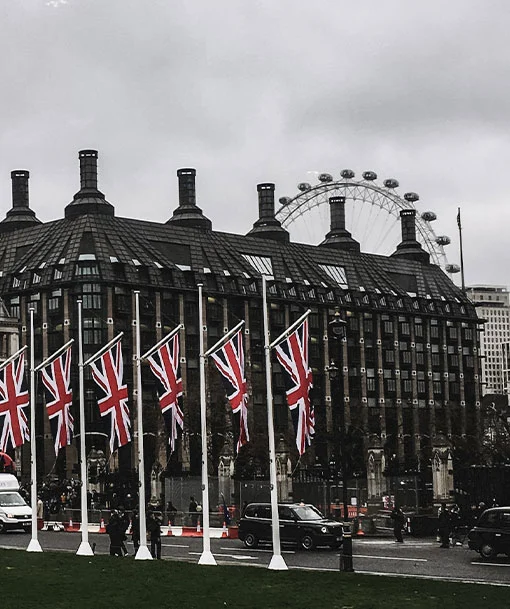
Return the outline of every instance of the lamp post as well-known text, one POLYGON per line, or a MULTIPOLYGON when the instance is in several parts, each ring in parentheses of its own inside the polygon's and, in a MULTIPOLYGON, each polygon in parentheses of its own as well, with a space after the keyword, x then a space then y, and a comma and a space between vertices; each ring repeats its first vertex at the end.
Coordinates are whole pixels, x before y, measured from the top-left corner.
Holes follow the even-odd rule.
POLYGON ((333 319, 328 323, 329 334, 332 340, 332 349, 334 357, 330 362, 328 368, 328 372, 331 383, 332 393, 336 398, 333 403, 337 410, 338 416, 336 419, 339 426, 339 445, 338 449, 339 453, 341 470, 343 514, 343 519, 348 520, 347 459, 345 444, 346 435, 345 422, 344 385, 342 366, 338 367, 334 360, 343 363, 342 340, 346 335, 346 321, 342 319, 339 309, 336 307, 333 319))

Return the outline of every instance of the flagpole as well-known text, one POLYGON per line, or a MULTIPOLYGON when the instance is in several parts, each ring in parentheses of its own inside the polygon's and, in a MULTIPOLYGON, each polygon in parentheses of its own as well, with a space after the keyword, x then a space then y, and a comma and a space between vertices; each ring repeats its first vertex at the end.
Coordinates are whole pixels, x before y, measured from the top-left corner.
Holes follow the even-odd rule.
POLYGON ((264 343, 266 378, 267 404, 269 450, 270 485, 273 554, 268 568, 272 570, 287 570, 288 568, 281 554, 280 534, 278 512, 278 498, 274 428, 273 401, 271 371, 270 342, 269 323, 267 301, 267 289, 266 276, 262 274, 263 303, 264 343))
POLYGON ((198 298, 199 332, 200 386, 201 428, 202 470, 202 496, 203 540, 203 551, 198 564, 205 565, 217 565, 216 561, 211 551, 210 544, 209 509, 207 446, 206 402, 205 369, 205 363, 206 357, 205 352, 204 337, 203 296, 203 284, 198 284, 198 298))
POLYGON ((143 361, 150 357, 154 353, 166 342, 170 340, 176 333, 184 327, 184 324, 179 324, 177 327, 161 339, 157 344, 150 348, 147 352, 140 356, 141 361, 143 361))
POLYGON ((230 338, 240 329, 245 322, 242 320, 231 330, 216 342, 205 354, 204 354, 206 358, 216 351, 218 347, 224 343, 227 343, 230 338))
POLYGON ((37 526, 37 472, 36 449, 35 405, 36 398, 35 391, 35 375, 34 336, 34 307, 29 308, 30 318, 30 421, 31 467, 31 540, 27 548, 27 552, 43 552, 38 539, 37 526))
POLYGON ((457 221, 459 232, 460 255, 461 277, 461 288, 463 293, 466 294, 465 288, 464 267, 463 252, 462 233, 461 216, 460 211, 460 207, 458 207, 457 221))
POLYGON ((145 481, 145 473, 143 443, 143 423, 142 400, 141 365, 140 350, 141 349, 140 328, 139 296, 140 291, 134 291, 135 299, 135 335, 136 339, 135 346, 135 357, 137 400, 138 455, 139 493, 139 511, 140 533, 140 544, 134 560, 152 560, 152 556, 147 546, 146 512, 145 481))
POLYGON ((93 552, 89 542, 88 531, 88 511, 87 490, 88 482, 87 478, 86 455, 85 409, 84 402, 84 374, 83 351, 82 309, 82 299, 77 299, 78 311, 78 358, 79 380, 79 408, 80 430, 80 469, 81 485, 80 489, 81 511, 81 542, 76 554, 82 556, 92 556, 93 552))
POLYGON ((291 334, 298 327, 302 324, 302 323, 308 316, 311 312, 311 309, 308 309, 301 317, 288 328, 276 339, 268 346, 270 350, 274 348, 281 342, 291 334))

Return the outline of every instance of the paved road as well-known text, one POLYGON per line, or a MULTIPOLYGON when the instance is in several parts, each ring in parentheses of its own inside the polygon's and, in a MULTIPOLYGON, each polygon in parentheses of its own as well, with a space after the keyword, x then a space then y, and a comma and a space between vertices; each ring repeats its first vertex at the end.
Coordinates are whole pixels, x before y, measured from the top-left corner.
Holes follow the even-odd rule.
MULTIPOLYGON (((431 539, 407 538, 404 544, 398 544, 389 539, 366 538, 353 541, 354 568, 357 572, 403 576, 428 577, 504 585, 510 586, 510 558, 499 557, 490 561, 482 561, 478 555, 464 546, 447 549, 441 549, 436 541, 431 539)), ((247 550, 240 541, 227 539, 211 539, 211 549, 218 564, 247 564, 255 566, 267 567, 272 555, 270 546, 260 547, 255 550, 247 550)), ((339 552, 328 549, 318 549, 311 552, 300 551, 290 547, 283 547, 282 556, 290 569, 339 570, 339 552)), ((202 549, 202 539, 185 537, 164 537, 162 541, 162 558, 198 562, 202 549)), ((75 552, 81 539, 80 533, 54 532, 39 532, 39 539, 43 549, 75 552)), ((0 548, 26 548, 29 538, 27 534, 12 532, 0 536, 0 548)), ((108 554, 109 542, 106 534, 90 534, 90 542, 96 544, 95 551, 99 554, 108 554)), ((128 549, 133 553, 133 545, 128 541, 128 549)))

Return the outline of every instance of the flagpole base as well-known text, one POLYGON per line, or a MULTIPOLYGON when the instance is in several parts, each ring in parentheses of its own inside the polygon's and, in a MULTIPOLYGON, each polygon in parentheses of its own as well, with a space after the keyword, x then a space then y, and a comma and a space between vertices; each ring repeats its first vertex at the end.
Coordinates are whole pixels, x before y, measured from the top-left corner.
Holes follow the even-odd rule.
POLYGON ((26 550, 28 552, 43 552, 42 548, 38 540, 36 539, 31 539, 28 546, 26 550))
POLYGON ((152 560, 153 558, 147 546, 145 545, 140 545, 135 557, 135 560, 152 560))
POLYGON ((76 553, 76 555, 81 556, 93 556, 94 554, 89 542, 86 542, 82 541, 76 553))
POLYGON ((269 570, 288 570, 288 568, 282 556, 274 554, 272 557, 268 567, 269 570))
POLYGON ((200 565, 209 565, 216 566, 217 564, 215 559, 211 551, 203 551, 198 563, 200 565))

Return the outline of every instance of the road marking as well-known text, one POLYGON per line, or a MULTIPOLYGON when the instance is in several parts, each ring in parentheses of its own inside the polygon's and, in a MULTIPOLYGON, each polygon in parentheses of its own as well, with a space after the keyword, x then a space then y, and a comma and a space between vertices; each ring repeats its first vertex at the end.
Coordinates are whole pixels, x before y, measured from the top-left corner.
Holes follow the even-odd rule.
POLYGON ((396 556, 390 557, 370 555, 364 555, 354 554, 353 557, 356 558, 363 558, 383 560, 393 560, 404 561, 425 562, 429 561, 427 559, 419 558, 409 558, 396 556))
MULTIPOLYGON (((214 556, 221 556, 231 558, 238 560, 259 560, 259 558, 258 557, 243 555, 221 554, 223 553, 214 553, 214 556)), ((195 555, 199 556, 203 553, 199 552, 189 552, 190 555, 195 555)))
POLYGON ((502 563, 496 563, 482 562, 474 561, 470 564, 478 565, 489 566, 501 567, 505 567, 509 568, 510 567, 510 563, 506 564, 502 563))
MULTIPOLYGON (((238 548, 224 547, 220 547, 220 550, 239 551, 246 551, 246 548, 238 548)), ((272 553, 272 550, 268 549, 267 550, 263 549, 251 549, 248 551, 253 552, 268 553, 272 553)), ((297 552, 293 551, 284 550, 280 553, 285 554, 294 554, 297 552)))
POLYGON ((162 544, 162 546, 167 547, 184 548, 189 548, 190 546, 191 545, 175 544, 169 543, 171 544, 162 544))

